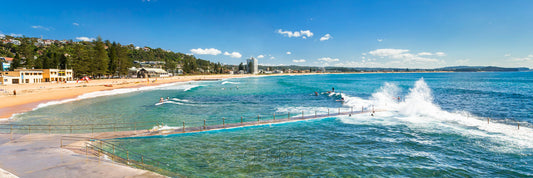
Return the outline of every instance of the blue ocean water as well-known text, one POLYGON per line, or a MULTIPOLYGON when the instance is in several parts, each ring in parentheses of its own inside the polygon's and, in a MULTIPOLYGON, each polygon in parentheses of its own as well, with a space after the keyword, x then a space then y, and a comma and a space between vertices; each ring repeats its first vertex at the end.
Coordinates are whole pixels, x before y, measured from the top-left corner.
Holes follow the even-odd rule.
POLYGON ((149 88, 116 90, 87 95, 85 99, 59 104, 47 104, 33 111, 18 115, 11 121, 15 123, 50 124, 78 124, 145 121, 160 121, 171 127, 181 126, 183 121, 189 126, 199 126, 207 119, 208 125, 221 124, 221 117, 230 122, 239 122, 241 115, 246 119, 254 119, 258 114, 265 117, 276 113, 277 117, 287 117, 286 113, 307 114, 334 112, 337 107, 346 112, 352 108, 375 109, 379 111, 373 116, 368 114, 334 117, 304 121, 171 136, 112 140, 116 144, 167 163, 162 168, 188 176, 366 176, 496 176, 500 177, 533 176, 533 116, 533 73, 529 72, 503 73, 453 73, 343 74, 254 77, 218 81, 181 83, 149 88), (159 97, 169 97, 169 101, 158 105, 159 97), (335 94, 326 93, 335 87, 335 94), (106 97, 91 97, 105 94, 106 97))

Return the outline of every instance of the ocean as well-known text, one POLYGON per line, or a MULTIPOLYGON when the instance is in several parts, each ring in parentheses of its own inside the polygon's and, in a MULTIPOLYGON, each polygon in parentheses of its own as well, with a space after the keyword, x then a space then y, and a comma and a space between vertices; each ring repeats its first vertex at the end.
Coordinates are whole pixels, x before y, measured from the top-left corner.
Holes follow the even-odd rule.
MULTIPOLYGON (((246 122, 256 120, 259 114, 261 118, 292 116, 322 114, 329 112, 356 110, 377 110, 373 116, 368 113, 315 119, 303 121, 163 136, 114 139, 108 141, 164 163, 158 167, 182 175, 195 177, 244 176, 281 176, 285 177, 322 176, 339 176, 474 177, 533 177, 533 72, 480 72, 476 73, 403 73, 296 75, 253 77, 211 81, 184 82, 153 87, 110 90, 87 94, 71 100, 43 104, 32 111, 16 115, 10 122, 24 124, 83 124, 157 121, 166 127, 201 126, 204 120, 210 125, 222 124, 222 117, 226 123, 239 122, 242 116, 246 122), (169 97, 168 101, 159 104, 159 99, 169 97)), ((149 125, 142 129, 150 129, 156 125, 149 125)))

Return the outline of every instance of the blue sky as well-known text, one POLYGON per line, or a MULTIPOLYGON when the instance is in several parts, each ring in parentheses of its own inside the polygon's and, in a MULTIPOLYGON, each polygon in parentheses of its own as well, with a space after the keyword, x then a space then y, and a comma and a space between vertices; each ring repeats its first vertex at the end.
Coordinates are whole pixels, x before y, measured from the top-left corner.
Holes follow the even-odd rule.
POLYGON ((261 64, 364 67, 391 67, 428 68, 461 65, 492 65, 508 67, 533 67, 533 1, 495 1, 491 0, 469 1, 450 0, 442 1, 354 1, 261 1, 251 0, 229 1, 181 1, 159 0, 101 1, 32 1, 18 0, 1 2, 4 11, 0 17, 0 34, 8 35, 12 34, 51 39, 67 39, 90 40, 100 35, 104 39, 142 47, 146 46, 193 54, 200 58, 230 64, 237 64, 252 56, 258 58, 261 64))

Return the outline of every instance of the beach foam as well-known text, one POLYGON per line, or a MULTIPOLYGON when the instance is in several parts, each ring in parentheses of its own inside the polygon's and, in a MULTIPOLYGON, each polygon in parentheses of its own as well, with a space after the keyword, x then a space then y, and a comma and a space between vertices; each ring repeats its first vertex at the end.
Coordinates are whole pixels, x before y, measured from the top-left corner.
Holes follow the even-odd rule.
POLYGON ((224 81, 220 84, 224 85, 225 84, 241 84, 238 82, 232 82, 228 81, 224 81))

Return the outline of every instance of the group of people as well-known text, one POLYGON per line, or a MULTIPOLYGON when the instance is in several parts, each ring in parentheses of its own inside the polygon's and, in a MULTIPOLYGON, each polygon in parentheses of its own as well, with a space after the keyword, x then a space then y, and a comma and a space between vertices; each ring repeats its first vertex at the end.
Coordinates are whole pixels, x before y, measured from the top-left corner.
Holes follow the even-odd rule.
POLYGON ((166 100, 162 97, 161 97, 159 102, 162 103, 166 101, 169 101, 169 97, 166 98, 166 100))
MULTIPOLYGON (((335 92, 335 88, 333 86, 331 91, 327 91, 328 94, 334 93, 335 92)), ((341 97, 341 100, 336 100, 339 101, 344 102, 345 98, 344 100, 344 97, 341 97)), ((316 96, 320 95, 319 94, 319 93, 315 91, 314 94, 316 96)))

